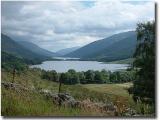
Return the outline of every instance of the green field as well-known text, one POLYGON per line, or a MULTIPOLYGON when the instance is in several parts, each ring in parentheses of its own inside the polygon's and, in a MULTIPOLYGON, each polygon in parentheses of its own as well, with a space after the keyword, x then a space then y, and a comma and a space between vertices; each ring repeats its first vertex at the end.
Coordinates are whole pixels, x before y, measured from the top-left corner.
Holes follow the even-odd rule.
MULTIPOLYGON (((105 114, 100 112, 80 109, 78 108, 70 108, 60 107, 54 104, 53 103, 51 99, 46 99, 43 95, 33 92, 19 91, 19 92, 9 89, 7 89, 2 86, 2 115, 5 116, 59 116, 110 116, 109 114, 105 114)), ((123 84, 93 84, 83 85, 79 84, 75 85, 62 85, 62 92, 66 92, 73 96, 76 100, 80 100, 81 101, 89 99, 93 102, 111 103, 109 102, 111 102, 118 107, 120 113, 123 109, 123 105, 129 108, 137 109, 137 105, 134 102, 131 96, 128 94, 127 89, 128 88, 133 85, 131 84, 133 83, 125 83, 123 84)), ((40 78, 41 72, 38 70, 28 70, 23 73, 17 74, 16 75, 14 83, 16 83, 30 89, 35 88, 33 89, 38 90, 43 89, 52 91, 53 93, 57 93, 58 91, 58 83, 46 80, 40 78)), ((4 81, 11 82, 12 80, 12 74, 8 72, 6 72, 2 70, 2 82, 4 81)))
POLYGON ((132 86, 132 83, 124 83, 122 84, 90 84, 82 86, 93 91, 99 92, 102 93, 106 93, 112 95, 116 95, 124 97, 129 97, 129 95, 127 91, 127 87, 128 88, 132 86))

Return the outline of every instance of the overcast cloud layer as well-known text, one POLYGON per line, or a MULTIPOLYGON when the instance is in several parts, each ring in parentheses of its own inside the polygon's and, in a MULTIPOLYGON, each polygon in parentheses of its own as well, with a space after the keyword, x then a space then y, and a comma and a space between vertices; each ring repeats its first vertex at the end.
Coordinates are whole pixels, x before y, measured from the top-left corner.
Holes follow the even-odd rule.
POLYGON ((152 20, 154 20, 154 2, 134 2, 110 1, 104 1, 98 0, 100 1, 95 1, 89 2, 85 1, 81 2, 68 1, 55 2, 57 1, 51 2, 2 2, 2 33, 6 34, 15 39, 16 40, 23 40, 32 42, 38 45, 43 48, 47 49, 51 51, 56 51, 65 48, 77 46, 82 46, 94 41, 104 38, 116 33, 123 32, 121 31, 135 30, 137 22, 152 20))

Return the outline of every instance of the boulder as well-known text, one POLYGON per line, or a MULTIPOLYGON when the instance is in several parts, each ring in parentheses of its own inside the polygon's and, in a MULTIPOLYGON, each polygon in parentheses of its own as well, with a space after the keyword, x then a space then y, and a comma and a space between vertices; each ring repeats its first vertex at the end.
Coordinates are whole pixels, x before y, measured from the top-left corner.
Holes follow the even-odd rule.
POLYGON ((78 106, 78 101, 77 101, 71 96, 67 93, 59 93, 57 94, 52 94, 52 96, 53 102, 59 105, 62 105, 68 107, 74 107, 78 106))
POLYGON ((1 84, 2 85, 7 89, 13 89, 17 91, 21 90, 25 90, 27 91, 31 90, 21 85, 16 83, 6 82, 2 81, 1 84))

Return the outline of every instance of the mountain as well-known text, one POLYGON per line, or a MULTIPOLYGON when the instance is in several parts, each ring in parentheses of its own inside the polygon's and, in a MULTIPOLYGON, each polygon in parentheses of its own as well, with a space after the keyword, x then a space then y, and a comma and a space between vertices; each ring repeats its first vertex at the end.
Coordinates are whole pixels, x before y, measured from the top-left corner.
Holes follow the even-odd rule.
POLYGON ((42 48, 41 48, 38 46, 30 42, 24 41, 16 41, 25 48, 28 49, 34 53, 37 54, 44 56, 51 57, 59 56, 59 55, 53 52, 51 52, 42 48))
POLYGON ((101 40, 96 41, 82 47, 81 48, 66 55, 64 56, 70 57, 74 57, 84 59, 94 60, 109 61, 124 59, 128 58, 133 56, 134 51, 136 47, 136 33, 133 31, 127 31, 129 32, 125 32, 113 35, 107 38, 105 38, 101 40))
POLYGON ((68 54, 80 48, 81 47, 70 47, 72 48, 68 48, 62 49, 56 52, 57 54, 64 55, 68 54))
POLYGON ((26 48, 9 37, 7 35, 1 34, 1 51, 9 53, 17 56, 21 58, 23 58, 29 60, 45 60, 49 58, 50 57, 47 57, 43 55, 37 54, 33 52, 29 49, 26 48))

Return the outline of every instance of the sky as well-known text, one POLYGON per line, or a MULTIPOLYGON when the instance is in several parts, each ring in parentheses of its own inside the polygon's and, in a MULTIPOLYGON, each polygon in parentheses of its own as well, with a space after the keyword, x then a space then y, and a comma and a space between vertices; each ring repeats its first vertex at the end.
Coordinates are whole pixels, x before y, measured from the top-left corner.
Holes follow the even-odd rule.
POLYGON ((70 1, 64 0, 66 1, 50 1, 46 2, 42 1, 41 2, 25 1, 15 1, 11 2, 3 1, 1 5, 1 31, 15 40, 22 41, 27 41, 32 42, 41 47, 48 50, 55 52, 61 49, 73 47, 78 46, 83 46, 92 42, 98 40, 102 39, 117 33, 133 30, 135 30, 137 22, 144 22, 154 20, 155 9, 155 5, 153 1, 122 1, 118 0, 106 1, 101 0, 93 1, 70 1))

